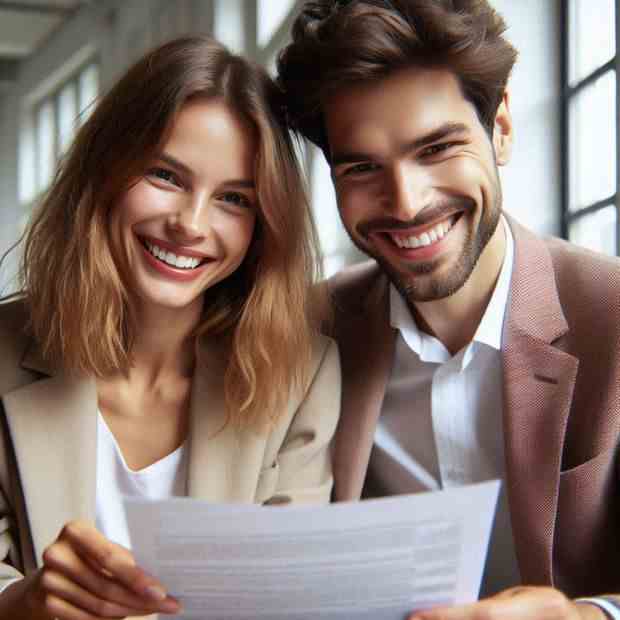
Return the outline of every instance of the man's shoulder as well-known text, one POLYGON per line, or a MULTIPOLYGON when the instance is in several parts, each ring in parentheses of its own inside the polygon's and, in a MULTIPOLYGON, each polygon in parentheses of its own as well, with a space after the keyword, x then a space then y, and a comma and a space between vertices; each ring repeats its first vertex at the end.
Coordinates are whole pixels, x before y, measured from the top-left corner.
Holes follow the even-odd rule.
POLYGON ((620 258, 592 251, 554 236, 542 237, 515 222, 511 218, 510 223, 515 238, 516 253, 522 257, 516 261, 520 269, 534 270, 545 269, 550 264, 553 271, 552 276, 562 305, 575 302, 605 303, 609 300, 617 304, 620 299, 618 292, 620 284, 620 258), (545 256, 549 257, 541 261, 545 256))
POLYGON ((547 238, 544 242, 550 254, 553 266, 555 280, 559 296, 563 306, 567 304, 576 305, 580 307, 605 307, 609 309, 613 307, 620 311, 620 258, 592 251, 558 238, 547 238))
POLYGON ((330 277, 327 282, 329 294, 336 313, 357 314, 364 311, 369 301, 382 292, 377 289, 384 289, 387 281, 377 262, 371 259, 347 267, 330 277))
MULTIPOLYGON (((620 258, 592 251, 557 237, 541 237, 520 227, 515 238, 518 242, 517 252, 533 254, 538 256, 547 255, 549 260, 543 261, 533 260, 529 257, 523 257, 517 261, 521 269, 537 270, 551 268, 552 274, 530 274, 529 278, 538 281, 552 278, 560 308, 569 330, 567 337, 568 348, 580 357, 585 348, 591 347, 594 341, 600 349, 615 348, 620 340, 620 262, 620 258)), ((521 277, 528 275, 522 273, 521 277)))

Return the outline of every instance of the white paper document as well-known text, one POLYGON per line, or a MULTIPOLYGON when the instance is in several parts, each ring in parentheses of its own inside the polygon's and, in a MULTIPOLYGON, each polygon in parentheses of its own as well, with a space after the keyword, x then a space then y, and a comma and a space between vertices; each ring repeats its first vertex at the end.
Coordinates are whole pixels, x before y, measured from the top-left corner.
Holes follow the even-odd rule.
POLYGON ((213 620, 287 619, 294 620, 340 620, 351 618, 366 620, 403 620, 413 610, 477 600, 500 482, 493 481, 454 489, 324 506, 261 506, 219 505, 192 499, 175 499, 154 502, 127 499, 125 504, 133 552, 139 565, 158 578, 183 603, 184 611, 178 618, 213 620))

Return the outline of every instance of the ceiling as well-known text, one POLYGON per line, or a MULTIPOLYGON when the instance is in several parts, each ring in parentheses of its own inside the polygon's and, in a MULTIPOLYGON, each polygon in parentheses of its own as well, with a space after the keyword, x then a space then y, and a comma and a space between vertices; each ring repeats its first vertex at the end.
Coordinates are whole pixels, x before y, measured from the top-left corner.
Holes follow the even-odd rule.
POLYGON ((6 1, 0 0, 0 86, 10 84, 16 80, 20 61, 26 58, 37 50, 42 43, 67 19, 81 6, 92 0, 26 0, 6 1))

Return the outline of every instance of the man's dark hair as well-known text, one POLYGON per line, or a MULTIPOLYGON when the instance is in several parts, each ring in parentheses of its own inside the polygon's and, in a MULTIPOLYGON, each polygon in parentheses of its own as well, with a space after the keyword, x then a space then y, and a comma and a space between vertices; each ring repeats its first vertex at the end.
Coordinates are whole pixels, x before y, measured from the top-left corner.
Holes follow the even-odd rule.
POLYGON ((415 67, 448 69, 456 75, 465 98, 474 104, 479 120, 491 136, 495 117, 517 54, 515 48, 502 36, 507 26, 501 16, 484 0, 311 0, 305 4, 293 27, 291 43, 281 51, 277 64, 280 84, 286 94, 288 119, 291 127, 321 147, 328 160, 329 152, 321 107, 327 97, 350 84, 365 83, 383 78, 400 69, 415 67))

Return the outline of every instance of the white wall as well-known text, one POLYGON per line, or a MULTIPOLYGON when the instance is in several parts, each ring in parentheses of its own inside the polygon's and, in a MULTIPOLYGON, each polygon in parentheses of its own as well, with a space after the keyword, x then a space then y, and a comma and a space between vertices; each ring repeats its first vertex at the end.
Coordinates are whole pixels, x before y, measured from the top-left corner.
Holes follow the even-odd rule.
POLYGON ((561 173, 560 150, 560 24, 559 3, 554 0, 492 0, 493 5, 503 16, 508 26, 507 37, 519 51, 519 57, 509 85, 511 93, 511 109, 515 131, 515 142, 512 160, 500 173, 503 187, 505 209, 522 223, 542 234, 560 234, 560 189, 561 173))
MULTIPOLYGON (((18 108, 18 98, 14 92, 0 97, 0 255, 4 254, 16 239, 17 235, 17 181, 18 177, 17 160, 18 144, 17 140, 18 108)), ((0 293, 16 272, 16 262, 13 256, 9 256, 0 267, 0 293)))

